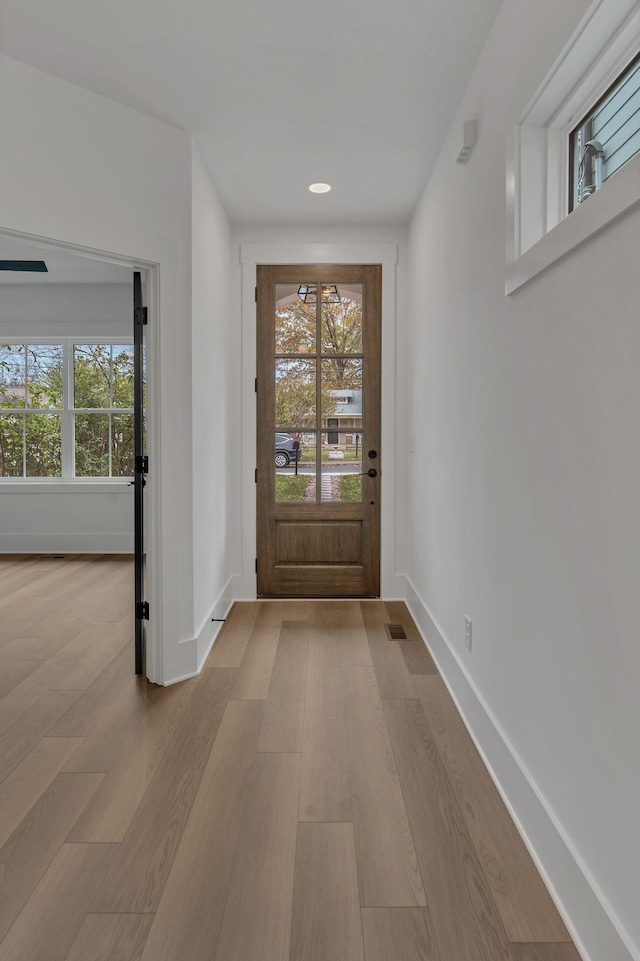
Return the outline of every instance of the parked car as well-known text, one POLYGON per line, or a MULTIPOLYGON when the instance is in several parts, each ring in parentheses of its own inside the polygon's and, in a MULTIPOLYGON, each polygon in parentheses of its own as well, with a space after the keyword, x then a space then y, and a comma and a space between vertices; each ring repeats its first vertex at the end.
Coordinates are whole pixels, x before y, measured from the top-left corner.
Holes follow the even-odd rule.
POLYGON ((275 433, 275 465, 280 468, 288 466, 291 461, 300 460, 302 453, 300 448, 294 449, 294 442, 298 440, 295 436, 285 433, 275 433))

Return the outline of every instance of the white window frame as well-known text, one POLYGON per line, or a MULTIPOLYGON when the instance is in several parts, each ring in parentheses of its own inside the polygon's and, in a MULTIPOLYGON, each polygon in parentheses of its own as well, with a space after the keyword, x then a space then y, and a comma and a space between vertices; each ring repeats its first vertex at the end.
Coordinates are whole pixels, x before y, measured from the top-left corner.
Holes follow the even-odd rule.
POLYGON ((55 414, 60 417, 61 431, 61 461, 62 477, 40 476, 21 476, 0 477, 0 487, 29 486, 43 484, 49 486, 72 485, 77 486, 86 484, 96 488, 100 485, 117 486, 128 486, 131 478, 123 477, 95 476, 75 476, 74 418, 77 413, 133 413, 133 408, 104 408, 87 409, 74 407, 74 345, 133 345, 133 337, 119 337, 115 338, 112 334, 108 336, 21 337, 4 337, 1 342, 11 345, 61 345, 63 349, 63 407, 43 410, 26 408, 28 409, 1 410, 1 414, 21 413, 44 413, 55 414))
POLYGON ((581 204, 569 214, 569 134, 637 54, 640 48, 640 2, 636 0, 595 0, 553 67, 529 103, 507 144, 506 195, 507 205, 506 295, 512 295, 549 267, 569 254, 640 202, 640 155, 631 159, 591 196, 588 203, 581 204))

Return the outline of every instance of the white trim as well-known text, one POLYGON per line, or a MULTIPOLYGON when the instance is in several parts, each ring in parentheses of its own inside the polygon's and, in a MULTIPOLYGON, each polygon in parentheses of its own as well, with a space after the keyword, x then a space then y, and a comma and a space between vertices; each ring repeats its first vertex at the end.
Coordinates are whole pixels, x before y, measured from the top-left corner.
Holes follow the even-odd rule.
POLYGON ((0 554, 129 554, 133 553, 134 544, 133 533, 104 533, 94 532, 69 534, 65 532, 52 533, 0 533, 0 554))
POLYGON ((124 478, 71 478, 67 479, 53 478, 0 478, 0 492, 15 494, 61 494, 128 493, 132 483, 124 478))
POLYGON ((234 578, 234 598, 256 598, 256 577, 254 567, 256 552, 256 513, 254 471, 256 460, 256 419, 254 382, 256 367, 256 336, 255 303, 256 267, 260 264, 330 263, 335 264, 382 264, 382 366, 381 479, 381 595, 396 595, 402 592, 402 582, 397 580, 396 563, 395 499, 397 454, 396 447, 396 397, 395 382, 396 360, 396 268, 398 260, 398 245, 393 243, 247 243, 240 246, 242 313, 242 523, 241 574, 234 578))
POLYGON ((180 642, 195 645, 196 653, 196 666, 193 671, 172 678, 164 679, 162 683, 167 686, 198 676, 201 672, 222 626, 234 602, 232 590, 232 583, 235 578, 230 578, 201 624, 196 636, 192 641, 180 642))
POLYGON ((523 112, 514 133, 507 140, 506 181, 506 295, 513 294, 543 271, 569 254, 640 202, 640 157, 635 157, 603 184, 589 200, 568 214, 568 134, 636 54, 640 45, 640 3, 636 0, 595 0, 538 90, 523 112))
POLYGON ((453 648, 446 639, 411 580, 407 576, 407 605, 471 736, 584 961, 640 961, 631 940, 523 762, 471 679, 453 648))

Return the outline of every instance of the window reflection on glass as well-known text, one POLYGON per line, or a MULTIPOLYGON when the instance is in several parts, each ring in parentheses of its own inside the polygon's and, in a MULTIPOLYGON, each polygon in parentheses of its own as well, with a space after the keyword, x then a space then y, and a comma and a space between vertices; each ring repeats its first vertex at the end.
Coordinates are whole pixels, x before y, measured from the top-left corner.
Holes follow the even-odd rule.
POLYGON ((321 465, 321 501, 326 502, 362 502, 362 466, 363 432, 355 428, 342 431, 327 430, 321 433, 322 456, 321 465))
POLYGON ((362 284, 345 284, 338 287, 339 299, 336 304, 334 297, 327 295, 322 297, 322 321, 321 336, 323 353, 362 353, 362 284))
POLYGON ((290 427, 315 427, 316 415, 316 361, 301 360, 278 360, 275 365, 275 426, 283 428, 290 427))
POLYGON ((304 302, 298 294, 299 285, 276 285, 275 349, 277 354, 316 354, 316 309, 314 305, 304 302))

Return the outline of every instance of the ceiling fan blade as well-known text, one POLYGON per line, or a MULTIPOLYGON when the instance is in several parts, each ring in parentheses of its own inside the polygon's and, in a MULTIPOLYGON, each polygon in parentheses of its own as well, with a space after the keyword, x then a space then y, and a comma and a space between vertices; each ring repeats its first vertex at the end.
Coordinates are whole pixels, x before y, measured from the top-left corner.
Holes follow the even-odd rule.
POLYGON ((43 260, 0 260, 0 270, 9 271, 32 272, 48 272, 48 268, 43 260))

